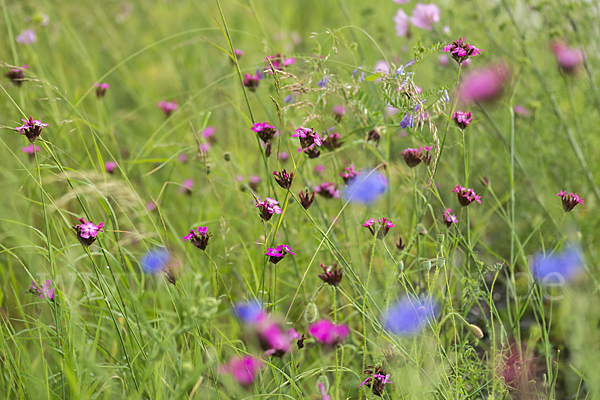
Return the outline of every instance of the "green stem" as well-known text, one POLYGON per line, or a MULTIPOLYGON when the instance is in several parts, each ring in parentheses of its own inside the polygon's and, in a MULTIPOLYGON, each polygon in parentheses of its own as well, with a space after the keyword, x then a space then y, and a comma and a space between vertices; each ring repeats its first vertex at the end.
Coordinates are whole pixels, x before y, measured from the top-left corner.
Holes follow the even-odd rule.
POLYGON ((363 334, 363 361, 361 375, 361 380, 364 380, 364 371, 366 367, 367 347, 367 329, 365 316, 367 307, 367 296, 374 257, 375 248, 377 239, 377 232, 373 236, 373 240, 371 248, 370 260, 369 264, 367 277, 366 282, 364 289, 363 302, 362 312, 363 334))

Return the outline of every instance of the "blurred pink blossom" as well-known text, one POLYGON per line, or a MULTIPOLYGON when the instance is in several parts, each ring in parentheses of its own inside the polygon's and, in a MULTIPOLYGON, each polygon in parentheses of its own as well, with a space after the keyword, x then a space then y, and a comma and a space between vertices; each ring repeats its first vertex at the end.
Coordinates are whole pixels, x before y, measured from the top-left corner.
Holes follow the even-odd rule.
POLYGON ((500 96, 510 77, 510 70, 506 64, 496 64, 475 70, 464 79, 459 88, 459 95, 461 102, 466 103, 494 100, 500 96))
MULTIPOLYGON (((402 37, 408 33, 409 29, 409 20, 407 15, 402 9, 398 9, 398 10, 393 19, 395 24, 396 34, 397 36, 402 37)), ((397 2, 399 0, 394 0, 397 2)))
POLYGON ((433 3, 427 4, 417 3, 414 9, 410 18, 410 22, 416 27, 422 29, 431 30, 432 24, 439 22, 440 18, 440 10, 437 5, 433 3))

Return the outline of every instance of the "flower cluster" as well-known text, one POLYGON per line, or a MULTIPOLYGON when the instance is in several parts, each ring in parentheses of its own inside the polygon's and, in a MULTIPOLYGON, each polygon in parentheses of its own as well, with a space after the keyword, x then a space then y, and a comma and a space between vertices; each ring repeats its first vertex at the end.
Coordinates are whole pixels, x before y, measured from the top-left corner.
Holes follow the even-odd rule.
POLYGON ((23 119, 24 125, 15 128, 19 133, 25 135, 30 142, 33 143, 37 140, 40 135, 43 128, 49 125, 38 120, 33 120, 33 117, 30 117, 29 120, 23 119))
POLYGON ((342 324, 335 324, 328 320, 323 319, 310 325, 308 329, 308 333, 321 343, 330 346, 334 346, 341 342, 345 338, 349 335, 350 331, 349 326, 342 324))
POLYGON ((334 262, 331 266, 326 266, 322 264, 320 265, 323 270, 323 274, 317 275, 323 282, 332 286, 337 287, 341 281, 343 277, 343 269, 338 267, 337 263, 334 262))
POLYGON ((260 83, 261 77, 259 74, 254 74, 254 75, 247 73, 244 76, 243 83, 244 87, 248 88, 250 91, 254 92, 257 90, 260 83))
POLYGON ((54 292, 53 288, 50 287, 51 283, 51 279, 48 279, 45 283, 40 286, 37 286, 35 282, 31 281, 29 292, 29 293, 40 294, 40 298, 46 298, 46 299, 54 301, 54 292))
POLYGON ((372 235, 375 236, 379 239, 383 239, 388 234, 389 230, 396 226, 390 221, 385 218, 381 218, 377 220, 372 218, 367 220, 363 224, 363 226, 368 228, 372 235), (376 222, 380 226, 378 227, 376 226, 376 222))
POLYGON ((265 201, 258 199, 258 203, 255 205, 259 210, 261 218, 265 221, 269 221, 275 212, 277 214, 282 214, 282 211, 279 205, 278 206, 279 202, 271 198, 267 197, 265 201))
POLYGON ((323 139, 322 140, 322 144, 327 150, 332 151, 342 146, 344 142, 339 140, 340 136, 338 132, 333 132, 333 133, 325 135, 323 139))
POLYGON ((301 147, 298 152, 306 151, 311 149, 317 146, 321 146, 322 142, 319 134, 310 128, 299 127, 296 131, 291 137, 298 137, 300 141, 301 147))
POLYGON ((79 218, 78 220, 81 224, 73 226, 73 228, 75 231, 78 239, 83 246, 88 247, 93 244, 96 240, 99 232, 103 232, 102 230, 104 226, 102 222, 96 226, 92 221, 85 221, 85 218, 79 218))
POLYGON ((367 141, 371 141, 375 142, 375 146, 378 147, 381 138, 381 134, 379 130, 376 128, 374 128, 367 132, 366 139, 367 141))
POLYGON ((291 250, 290 246, 284 245, 280 245, 275 248, 268 248, 266 254, 270 259, 271 263, 276 264, 280 262, 287 254, 295 255, 291 250))
POLYGON ((428 166, 431 161, 431 156, 429 153, 433 148, 433 146, 425 146, 417 149, 409 148, 406 149, 401 153, 407 165, 411 168, 413 168, 420 164, 423 160, 428 166), (426 154, 423 154, 423 149, 425 150, 426 154))
POLYGON ((566 191, 561 190, 556 196, 561 197, 562 201, 563 208, 566 213, 572 210, 579 204, 584 205, 584 200, 579 197, 577 193, 568 193, 568 195, 566 191))
POLYGON ((293 178, 294 173, 288 173, 286 169, 284 169, 280 172, 274 171, 273 173, 276 177, 275 179, 279 186, 283 188, 284 189, 290 189, 292 184, 293 178))
MULTIPOLYGON (((410 27, 409 22, 417 28, 422 29, 431 30, 433 24, 439 22, 441 13, 439 7, 433 3, 427 4, 417 3, 412 12, 412 16, 409 18, 407 14, 401 9, 398 10, 393 19, 395 24, 396 34, 401 37, 407 35, 410 27)), ((402 0, 393 0, 397 3, 402 4, 406 2, 402 0)))
POLYGON ((455 61, 461 64, 466 61, 469 57, 479 55, 482 50, 477 48, 474 46, 466 43, 465 39, 461 38, 444 47, 441 51, 448 52, 453 57, 455 61))
POLYGON ((265 153, 266 157, 270 157, 272 145, 270 140, 277 134, 277 130, 266 122, 262 122, 260 123, 255 123, 251 128, 253 132, 255 132, 262 141, 265 147, 265 153))
POLYGON ((301 191, 299 194, 300 202, 303 208, 307 210, 311 205, 314 200, 315 196, 315 191, 312 192, 312 195, 309 194, 309 190, 305 188, 305 191, 301 191))
POLYGON ((344 171, 340 172, 339 176, 340 175, 346 184, 360 174, 360 172, 355 170, 355 166, 356 165, 352 164, 350 166, 345 168, 344 171))
POLYGON ((197 232, 192 229, 189 234, 183 237, 183 241, 189 241, 198 248, 202 250, 205 250, 208 244, 209 240, 213 233, 209 233, 207 227, 197 227, 197 232))
POLYGON ((380 367, 376 367, 374 372, 372 367, 365 369, 365 373, 370 375, 357 387, 359 388, 365 385, 370 388, 373 394, 377 396, 382 397, 383 392, 385 389, 385 384, 393 384, 390 380, 391 374, 384 374, 380 367))
POLYGON ((338 188, 336 184, 331 182, 324 182, 314 188, 314 191, 323 197, 327 199, 334 199, 332 198, 339 199, 340 197, 340 193, 338 188))
POLYGON ((452 215, 452 210, 449 208, 443 212, 444 221, 445 225, 449 228, 454 224, 458 222, 457 218, 453 213, 452 215))
POLYGON ((461 130, 464 130, 470 123, 473 119, 472 114, 471 112, 459 111, 455 111, 452 117, 452 118, 456 123, 461 130))
POLYGON ((481 204, 481 196, 477 195, 473 189, 469 189, 459 186, 461 185, 456 185, 452 192, 457 193, 459 202, 463 207, 470 205, 474 201, 481 204))
POLYGON ((178 104, 174 101, 170 101, 168 102, 163 100, 159 102, 158 102, 156 106, 162 109, 162 110, 165 114, 167 118, 172 114, 172 112, 178 109, 178 104))

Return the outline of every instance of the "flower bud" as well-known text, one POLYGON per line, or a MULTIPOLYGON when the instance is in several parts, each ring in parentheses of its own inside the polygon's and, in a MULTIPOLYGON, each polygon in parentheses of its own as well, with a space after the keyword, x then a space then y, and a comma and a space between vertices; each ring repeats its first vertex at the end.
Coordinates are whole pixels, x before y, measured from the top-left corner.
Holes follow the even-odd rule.
POLYGON ((437 258, 436 263, 436 267, 439 268, 443 268, 445 265, 445 259, 443 258, 437 258))
POLYGON ((206 164, 206 174, 209 175, 211 173, 212 169, 212 165, 210 164, 206 164))
POLYGON ((225 152, 223 155, 224 160, 228 162, 231 160, 231 153, 229 152, 225 152))
POLYGON ((469 330, 472 335, 478 339, 482 339, 484 336, 484 334, 482 330, 478 326, 471 324, 469 324, 468 327, 469 330))
POLYGON ((426 271, 430 271, 431 269, 432 264, 430 260, 424 260, 423 262, 423 266, 426 271))
POLYGON ((311 301, 306 307, 304 314, 304 318, 307 323, 311 323, 315 322, 318 316, 318 309, 315 303, 311 301))

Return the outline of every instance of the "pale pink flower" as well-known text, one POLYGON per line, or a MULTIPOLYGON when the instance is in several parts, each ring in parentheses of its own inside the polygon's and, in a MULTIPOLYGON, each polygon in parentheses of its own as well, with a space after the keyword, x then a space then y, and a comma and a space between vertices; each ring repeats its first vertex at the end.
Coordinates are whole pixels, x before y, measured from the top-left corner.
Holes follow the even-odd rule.
POLYGON ((459 92, 460 100, 464 103, 469 103, 473 102, 494 100, 500 96, 510 77, 510 72, 508 68, 505 64, 496 64, 475 70, 464 79, 459 88, 459 92))
POLYGON ((410 22, 416 27, 422 29, 431 30, 432 24, 439 22, 440 18, 440 10, 437 5, 433 3, 427 4, 417 3, 410 19, 410 22))
MULTIPOLYGON (((405 36, 408 32, 409 28, 409 20, 407 15, 402 9, 398 9, 398 10, 393 19, 395 24, 396 34, 397 36, 401 37, 405 36)), ((397 1, 399 0, 394 0, 397 1)))

